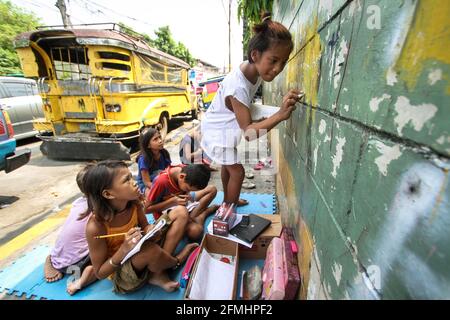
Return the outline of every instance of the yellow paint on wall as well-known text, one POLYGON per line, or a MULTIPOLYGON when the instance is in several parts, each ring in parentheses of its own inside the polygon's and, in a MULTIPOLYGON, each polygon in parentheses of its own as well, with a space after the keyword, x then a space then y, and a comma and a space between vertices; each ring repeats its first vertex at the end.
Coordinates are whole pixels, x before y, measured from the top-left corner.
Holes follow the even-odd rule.
POLYGON ((47 218, 29 229, 4 245, 0 247, 0 261, 6 258, 12 254, 23 248, 37 238, 43 235, 64 222, 68 215, 71 209, 71 205, 69 205, 56 214, 47 218))
POLYGON ((303 84, 304 84, 305 100, 307 103, 313 107, 313 113, 312 118, 314 122, 314 116, 315 108, 318 104, 318 92, 319 76, 321 52, 321 43, 319 34, 316 34, 309 44, 305 48, 305 60, 303 64, 304 79, 303 84))
MULTIPOLYGON (((450 65, 450 52, 449 48, 450 30, 450 1, 446 0, 429 0, 427 1, 419 1, 417 7, 412 25, 407 36, 406 41, 396 65, 396 70, 399 71, 400 76, 406 83, 409 90, 414 89, 424 67, 425 62, 430 61, 436 61, 450 65)), ((450 84, 446 90, 450 94, 450 84)))

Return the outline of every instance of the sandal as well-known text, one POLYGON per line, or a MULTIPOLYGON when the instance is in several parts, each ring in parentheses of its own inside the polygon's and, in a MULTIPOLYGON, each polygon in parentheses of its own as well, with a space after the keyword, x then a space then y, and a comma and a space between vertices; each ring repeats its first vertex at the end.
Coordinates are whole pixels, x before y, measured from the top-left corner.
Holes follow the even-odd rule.
POLYGON ((237 207, 248 205, 249 203, 247 200, 243 199, 239 199, 238 202, 237 207))
POLYGON ((262 161, 258 161, 258 163, 252 168, 255 170, 259 170, 263 169, 265 165, 264 164, 262 161))
POLYGON ((245 175, 246 178, 249 179, 253 179, 254 178, 254 174, 251 172, 246 172, 245 175))
POLYGON ((257 186, 254 183, 247 181, 243 183, 242 186, 245 189, 253 189, 257 186))

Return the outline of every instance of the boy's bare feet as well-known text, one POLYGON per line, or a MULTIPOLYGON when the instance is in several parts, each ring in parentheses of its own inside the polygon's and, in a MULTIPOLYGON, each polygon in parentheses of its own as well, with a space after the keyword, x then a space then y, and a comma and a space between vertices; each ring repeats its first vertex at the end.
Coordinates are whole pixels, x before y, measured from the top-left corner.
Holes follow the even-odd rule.
POLYGON ((63 274, 61 272, 54 268, 51 262, 51 258, 50 255, 48 255, 45 262, 44 267, 44 275, 47 282, 55 282, 59 280, 63 277, 63 274))
POLYGON ((189 256, 192 251, 200 245, 197 243, 189 243, 184 247, 176 257, 177 258, 180 265, 184 263, 189 256))
POLYGON ((209 207, 202 212, 205 213, 205 217, 207 217, 211 214, 215 213, 219 208, 221 206, 217 205, 213 205, 209 207))
POLYGON ((162 288, 167 292, 172 292, 178 289, 180 285, 179 282, 170 280, 166 272, 163 272, 159 273, 152 273, 149 280, 148 281, 149 284, 158 286, 162 288))

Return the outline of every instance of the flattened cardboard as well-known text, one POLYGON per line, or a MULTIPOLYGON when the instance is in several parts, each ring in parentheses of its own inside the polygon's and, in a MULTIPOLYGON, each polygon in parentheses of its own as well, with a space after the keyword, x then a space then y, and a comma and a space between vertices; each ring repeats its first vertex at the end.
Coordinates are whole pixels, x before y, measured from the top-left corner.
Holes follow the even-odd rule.
POLYGON ((239 253, 241 258, 252 259, 265 259, 266 255, 267 249, 271 241, 275 237, 280 237, 282 229, 281 218, 279 214, 272 215, 264 214, 258 215, 264 218, 268 219, 272 221, 271 225, 262 233, 257 237, 253 243, 252 248, 248 248, 239 244, 239 253))

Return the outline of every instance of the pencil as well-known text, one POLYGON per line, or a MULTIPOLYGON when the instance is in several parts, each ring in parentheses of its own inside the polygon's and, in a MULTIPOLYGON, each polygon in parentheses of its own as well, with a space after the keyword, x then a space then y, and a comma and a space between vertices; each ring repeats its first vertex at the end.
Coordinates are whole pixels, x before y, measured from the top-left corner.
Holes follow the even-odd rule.
MULTIPOLYGON (((96 239, 100 239, 112 237, 118 236, 122 236, 127 234, 126 232, 124 233, 108 234, 107 235, 97 236, 93 237, 96 239)), ((144 231, 141 231, 141 233, 144 233, 144 231)))

